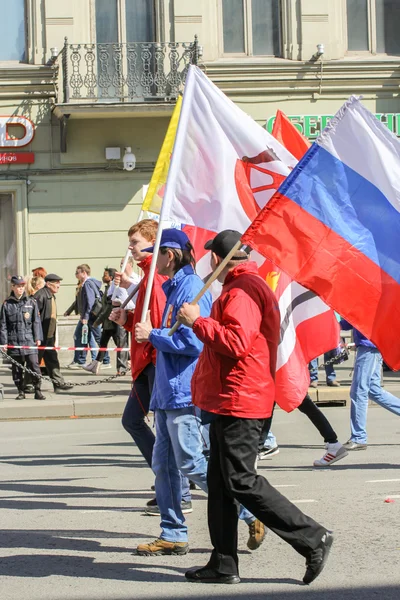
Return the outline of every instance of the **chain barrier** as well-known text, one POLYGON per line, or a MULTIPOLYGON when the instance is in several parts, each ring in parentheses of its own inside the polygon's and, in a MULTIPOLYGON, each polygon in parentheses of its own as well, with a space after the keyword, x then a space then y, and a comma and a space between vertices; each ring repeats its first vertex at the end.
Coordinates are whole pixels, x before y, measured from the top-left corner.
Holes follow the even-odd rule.
MULTIPOLYGON (((27 367, 22 365, 3 350, 0 347, 0 352, 6 359, 24 372, 29 374, 37 379, 51 382, 56 388, 60 383, 48 376, 43 375, 39 375, 27 367)), ((121 377, 119 374, 116 374, 105 378, 87 381, 82 383, 78 383, 66 382, 73 387, 83 387, 106 383, 121 377)))
POLYGON ((324 369, 327 366, 335 364, 339 364, 344 361, 348 360, 350 353, 348 347, 344 347, 341 352, 333 357, 327 361, 323 363, 318 366, 318 370, 324 369))

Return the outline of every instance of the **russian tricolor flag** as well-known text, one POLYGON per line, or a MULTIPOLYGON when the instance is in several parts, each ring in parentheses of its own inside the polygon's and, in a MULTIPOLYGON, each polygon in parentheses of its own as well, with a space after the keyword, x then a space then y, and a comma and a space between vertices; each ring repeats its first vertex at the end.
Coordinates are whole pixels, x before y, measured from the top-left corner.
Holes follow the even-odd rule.
POLYGON ((388 365, 395 369, 400 369, 400 141, 364 107, 357 98, 352 97, 338 112, 318 139, 289 175, 246 232, 242 241, 269 258, 303 286, 312 290, 377 345, 388 365))

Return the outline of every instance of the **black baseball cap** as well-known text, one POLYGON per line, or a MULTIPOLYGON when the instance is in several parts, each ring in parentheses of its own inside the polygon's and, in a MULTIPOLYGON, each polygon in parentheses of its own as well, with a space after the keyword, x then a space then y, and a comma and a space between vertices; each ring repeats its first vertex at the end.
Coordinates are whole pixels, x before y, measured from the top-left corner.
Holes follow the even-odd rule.
POLYGON ((53 273, 51 273, 45 276, 45 282, 58 282, 62 281, 63 278, 53 273))
MULTIPOLYGON (((240 240, 242 235, 239 231, 227 229, 217 234, 215 238, 206 242, 204 248, 213 252, 221 258, 225 258, 232 249, 240 240)), ((248 255, 250 252, 250 248, 246 247, 245 251, 248 255)), ((238 259, 242 259, 244 257, 238 257, 238 259)), ((233 256, 232 258, 234 261, 235 259, 233 256)))

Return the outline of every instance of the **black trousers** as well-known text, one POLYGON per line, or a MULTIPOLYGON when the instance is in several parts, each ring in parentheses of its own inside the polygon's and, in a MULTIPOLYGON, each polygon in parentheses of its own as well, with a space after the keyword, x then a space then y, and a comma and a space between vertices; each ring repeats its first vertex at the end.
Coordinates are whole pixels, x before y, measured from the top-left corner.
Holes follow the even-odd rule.
MULTIPOLYGON (((39 375, 41 374, 38 358, 38 354, 36 353, 22 356, 23 355, 11 355, 12 358, 18 362, 21 366, 25 366, 39 375)), ((24 371, 12 363, 12 376, 14 383, 19 391, 24 391, 25 384, 24 379, 24 371)), ((40 390, 41 386, 41 381, 35 377, 29 376, 36 390, 40 390)))
MULTIPOLYGON (((56 350, 40 350, 38 359, 39 365, 43 357, 48 376, 54 380, 53 385, 54 389, 58 388, 57 387, 65 384, 65 381, 62 375, 60 370, 60 366, 58 358, 58 354, 56 350)), ((55 336, 44 341, 42 345, 45 346, 55 346, 55 336)))
MULTIPOLYGON (((125 329, 117 324, 113 324, 116 326, 112 329, 103 329, 102 332, 99 347, 107 347, 111 337, 117 347, 127 347, 128 341, 128 334, 125 329)), ((117 371, 129 371, 128 362, 128 351, 117 352, 117 371)), ((105 351, 99 351, 96 358, 97 361, 102 362, 105 355, 105 351)))
MULTIPOLYGON (((330 423, 322 411, 316 405, 308 394, 307 394, 303 401, 298 408, 299 411, 306 415, 318 430, 326 443, 336 443, 338 440, 336 432, 333 429, 330 423)), ((272 417, 265 420, 259 447, 259 452, 263 449, 265 441, 267 438, 271 427, 272 417)))
POLYGON ((151 362, 139 375, 136 380, 132 382, 132 388, 122 416, 122 424, 124 428, 131 436, 150 467, 152 464, 152 453, 155 440, 155 436, 152 430, 146 422, 146 417, 149 411, 150 401, 155 379, 155 367, 151 362))
POLYGON ((251 513, 304 557, 308 557, 310 551, 317 547, 326 531, 325 528, 303 513, 264 478, 256 473, 255 466, 258 444, 263 425, 263 420, 238 418, 229 416, 218 416, 210 425, 210 459, 208 467, 208 524, 213 549, 208 566, 224 574, 238 574, 237 537, 238 503, 243 504, 251 513))

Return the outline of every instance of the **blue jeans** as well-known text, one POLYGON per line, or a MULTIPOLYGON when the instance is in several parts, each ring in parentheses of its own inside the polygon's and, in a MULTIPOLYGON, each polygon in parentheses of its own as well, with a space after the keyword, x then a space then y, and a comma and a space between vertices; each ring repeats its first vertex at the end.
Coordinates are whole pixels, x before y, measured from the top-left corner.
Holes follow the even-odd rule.
MULTIPOLYGON (((188 542, 187 528, 181 508, 181 503, 183 495, 181 483, 181 474, 197 484, 203 491, 208 492, 207 475, 207 462, 203 452, 201 429, 200 410, 193 406, 167 411, 155 409, 156 438, 153 451, 152 462, 152 469, 156 476, 155 481, 156 495, 161 517, 161 539, 173 542, 188 542)), ((242 508, 239 516, 249 524, 256 519, 246 509, 242 508)))
MULTIPOLYGON (((122 424, 124 428, 130 435, 151 469, 152 465, 152 457, 155 438, 153 431, 146 422, 146 418, 149 411, 150 399, 154 384, 155 371, 155 367, 151 362, 139 375, 136 380, 132 382, 132 388, 122 416, 122 424)), ((181 476, 182 496, 182 501, 191 501, 190 485, 188 478, 181 476)))
MULTIPOLYGON (((318 381, 318 358, 316 358, 309 363, 310 379, 312 381, 318 381)), ((326 380, 327 383, 336 380, 336 375, 333 364, 329 365, 325 366, 326 380)), ((336 348, 324 354, 324 363, 331 359, 339 353, 338 348, 336 348)))
POLYGON ((264 443, 264 448, 275 448, 277 445, 276 437, 274 435, 271 430, 270 430, 266 439, 264 443))
MULTIPOLYGON (((79 320, 74 333, 74 338, 75 346, 88 346, 93 347, 100 345, 101 331, 101 326, 93 327, 93 323, 88 322, 88 343, 83 345, 82 340, 82 331, 83 325, 81 321, 79 320)), ((74 351, 74 362, 84 366, 86 359, 86 351, 74 351)), ((103 364, 110 364, 110 357, 107 351, 104 357, 103 364)), ((95 360, 97 355, 96 349, 91 351, 92 360, 95 360)))
POLYGON ((366 427, 367 421, 368 398, 396 415, 400 416, 400 399, 396 397, 381 387, 381 375, 382 357, 378 349, 365 346, 358 346, 357 351, 353 377, 350 393, 351 403, 351 440, 357 443, 367 443, 367 437, 366 427))

